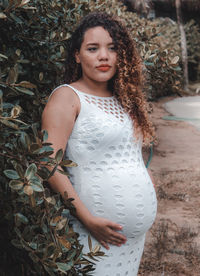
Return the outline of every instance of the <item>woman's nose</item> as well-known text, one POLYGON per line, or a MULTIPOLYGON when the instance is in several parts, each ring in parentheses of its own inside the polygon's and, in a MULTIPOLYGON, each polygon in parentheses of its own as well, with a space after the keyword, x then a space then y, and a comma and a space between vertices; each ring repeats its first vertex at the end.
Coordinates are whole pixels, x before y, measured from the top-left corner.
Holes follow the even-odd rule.
POLYGON ((108 50, 105 48, 100 48, 99 51, 99 57, 100 61, 102 59, 106 60, 104 59, 108 59, 108 50))

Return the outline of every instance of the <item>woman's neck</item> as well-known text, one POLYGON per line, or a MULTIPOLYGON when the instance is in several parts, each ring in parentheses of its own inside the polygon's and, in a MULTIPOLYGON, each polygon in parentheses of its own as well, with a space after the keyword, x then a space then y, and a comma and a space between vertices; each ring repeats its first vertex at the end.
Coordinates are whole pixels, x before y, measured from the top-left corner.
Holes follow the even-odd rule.
POLYGON ((92 94, 98 96, 112 96, 112 94, 108 89, 108 82, 96 82, 92 80, 92 81, 88 79, 86 80, 81 78, 77 81, 73 83, 72 82, 72 87, 73 86, 79 90, 83 91, 89 94, 92 94))

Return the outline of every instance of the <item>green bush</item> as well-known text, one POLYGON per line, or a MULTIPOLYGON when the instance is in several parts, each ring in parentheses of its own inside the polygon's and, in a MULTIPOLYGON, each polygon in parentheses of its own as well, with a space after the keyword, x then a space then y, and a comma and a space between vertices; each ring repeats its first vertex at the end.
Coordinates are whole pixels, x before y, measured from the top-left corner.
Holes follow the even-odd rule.
POLYGON ((60 1, 4 1, 0 5, 0 26, 1 30, 0 61, 1 66, 0 77, 0 161, 1 168, 0 187, 0 208, 3 214, 0 218, 1 232, 0 241, 1 245, 0 262, 1 272, 7 275, 62 275, 84 275, 89 271, 94 270, 93 265, 89 259, 103 254, 98 247, 91 249, 87 256, 83 256, 82 247, 78 240, 78 234, 74 232, 68 220, 68 213, 73 210, 72 199, 66 197, 66 200, 61 199, 60 195, 54 193, 49 189, 47 181, 51 174, 45 165, 53 166, 53 173, 57 168, 58 164, 65 166, 72 166, 74 162, 61 160, 62 153, 59 151, 54 159, 50 158, 52 151, 51 144, 45 142, 48 134, 39 132, 41 114, 51 88, 62 79, 65 56, 65 44, 77 19, 77 14, 82 15, 87 11, 87 5, 82 1, 71 3, 60 1))

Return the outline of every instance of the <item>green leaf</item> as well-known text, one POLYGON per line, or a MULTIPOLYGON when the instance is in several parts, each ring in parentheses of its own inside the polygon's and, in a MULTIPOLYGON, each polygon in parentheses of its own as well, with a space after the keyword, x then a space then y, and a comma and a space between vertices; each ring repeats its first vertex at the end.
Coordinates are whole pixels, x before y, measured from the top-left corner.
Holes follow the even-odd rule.
POLYGON ((40 179, 39 181, 37 180, 32 180, 31 178, 30 183, 30 184, 33 190, 37 192, 44 192, 44 189, 43 184, 42 186, 40 179))
POLYGON ((37 138, 38 137, 38 133, 37 128, 38 124, 37 123, 33 123, 32 125, 32 129, 34 134, 34 137, 37 138))
POLYGON ((43 198, 37 199, 36 197, 36 204, 39 205, 43 203, 44 201, 44 199, 43 198))
POLYGON ((82 249, 83 249, 83 245, 77 250, 76 255, 77 253, 75 261, 76 262, 82 258, 83 254, 82 249))
POLYGON ((45 189, 41 186, 42 187, 35 185, 32 184, 31 187, 35 192, 43 192, 44 190, 45 189))
POLYGON ((70 213, 68 209, 63 209, 62 214, 60 214, 64 217, 68 217, 70 213))
POLYGON ((28 224, 29 220, 27 219, 28 218, 23 215, 24 214, 19 213, 16 213, 15 216, 14 214, 16 223, 19 222, 24 224, 28 224))
POLYGON ((18 130, 19 129, 18 125, 8 120, 2 119, 1 118, 0 122, 5 125, 16 130, 18 130))
POLYGON ((64 272, 68 271, 72 268, 73 264, 73 261, 69 261, 71 262, 65 263, 56 262, 56 264, 58 268, 58 270, 64 273, 64 272))
MULTIPOLYGON (((45 199, 49 204, 56 205, 56 202, 54 197, 46 197, 45 199)), ((56 226, 56 223, 52 221, 51 222, 51 226, 56 226)))
POLYGON ((49 146, 43 146, 43 147, 39 149, 34 151, 35 154, 44 154, 49 155, 53 153, 53 148, 52 148, 49 146))
POLYGON ((20 178, 24 178, 24 171, 22 167, 18 162, 15 166, 15 168, 20 177, 20 178))
POLYGON ((41 178, 45 180, 49 178, 48 177, 50 173, 49 169, 45 167, 40 167, 39 171, 38 169, 38 174, 41 178))
POLYGON ((39 150, 41 148, 39 144, 35 143, 33 143, 32 145, 31 143, 30 150, 32 153, 36 153, 38 149, 39 150))
POLYGON ((49 275, 51 276, 55 276, 58 274, 55 274, 52 270, 52 268, 47 266, 48 265, 44 265, 44 268, 49 275))
POLYGON ((11 18, 15 21, 15 25, 17 22, 18 24, 22 24, 23 22, 20 17, 16 16, 14 13, 10 13, 10 17, 13 17, 11 18))
POLYGON ((67 223, 67 218, 64 218, 62 219, 57 223, 56 228, 58 230, 60 230, 64 228, 67 223))
POLYGON ((55 159, 58 164, 62 159, 63 155, 63 150, 61 149, 59 149, 56 153, 55 159))
MULTIPOLYGON (((0 57, 6 59, 8 59, 8 57, 2 54, 0 54, 0 57)), ((0 14, 1 14, 1 13, 0 12, 0 14)), ((0 16, 0 18, 1 18, 1 17, 0 16)))
POLYGON ((70 260, 74 259, 75 255, 76 257, 77 251, 78 250, 73 249, 68 253, 67 260, 71 261, 70 260))
POLYGON ((144 64, 147 66, 154 66, 154 63, 145 61, 144 60, 144 64))
POLYGON ((36 243, 32 242, 29 244, 32 249, 36 250, 38 246, 37 245, 36 243))
POLYGON ((24 148, 27 149, 29 149, 31 144, 29 135, 27 133, 23 132, 22 132, 20 136, 19 140, 24 148))
POLYGON ((76 163, 70 160, 64 160, 62 161, 61 161, 59 165, 62 166, 71 167, 75 167, 78 165, 76 163))
POLYGON ((10 179, 19 179, 20 178, 18 174, 15 170, 5 170, 3 171, 6 176, 10 179))
POLYGON ((13 84, 17 81, 18 77, 18 66, 16 63, 14 66, 10 68, 8 76, 6 80, 7 83, 9 84, 13 84))
MULTIPOLYGON (((39 158, 40 162, 49 162, 50 160, 50 158, 48 157, 41 157, 39 158)), ((38 171, 39 173, 39 170, 38 171)))
POLYGON ((178 64, 176 63, 178 63, 180 58, 178 57, 180 56, 176 56, 171 59, 171 64, 176 65, 178 64))
POLYGON ((182 69, 178 66, 172 69, 176 71, 181 71, 182 69))
POLYGON ((45 250, 45 255, 46 257, 50 257, 50 256, 54 255, 54 253, 56 249, 56 247, 54 243, 52 243, 48 245, 45 250))
POLYGON ((9 183, 9 187, 14 190, 21 190, 19 189, 23 188, 24 183, 20 180, 11 180, 9 183))
POLYGON ((25 176, 29 181, 36 173, 37 171, 37 166, 33 163, 26 169, 25 176))
POLYGON ((45 142, 48 138, 48 134, 47 130, 44 130, 42 131, 43 135, 43 142, 45 142))
POLYGON ((36 175, 35 175, 30 179, 29 183, 36 184, 37 185, 41 185, 41 183, 42 183, 40 178, 36 175))
POLYGON ((36 85, 31 83, 27 81, 22 81, 19 83, 14 85, 16 86, 14 87, 18 86, 26 88, 36 88, 36 85))
POLYGON ((21 111, 22 110, 20 106, 17 105, 13 107, 11 111, 11 116, 12 118, 16 118, 20 115, 21 111))
POLYGON ((93 247, 92 253, 96 254, 96 253, 100 251, 101 248, 100 244, 95 244, 94 249, 93 247))
POLYGON ((92 251, 92 241, 90 235, 88 235, 88 242, 89 250, 92 251))
POLYGON ((51 171, 51 173, 49 175, 47 180, 54 174, 57 169, 58 165, 56 165, 51 171))
POLYGON ((28 95, 32 96, 35 94, 30 90, 25 88, 19 87, 15 87, 16 90, 20 92, 28 95))

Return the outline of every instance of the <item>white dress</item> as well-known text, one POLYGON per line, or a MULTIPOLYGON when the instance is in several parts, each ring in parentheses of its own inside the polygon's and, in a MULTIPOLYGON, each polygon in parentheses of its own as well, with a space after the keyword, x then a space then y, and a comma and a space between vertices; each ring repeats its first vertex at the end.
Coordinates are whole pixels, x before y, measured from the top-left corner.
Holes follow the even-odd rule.
MULTIPOLYGON (((83 202, 93 215, 103 217, 115 222, 123 226, 122 232, 127 238, 127 242, 120 247, 109 245, 111 250, 101 249, 107 254, 96 263, 95 270, 93 275, 98 276, 136 276, 137 274, 144 246, 145 234, 154 221, 156 215, 157 203, 154 187, 144 164, 141 152, 142 140, 134 138, 134 132, 131 119, 124 111, 114 96, 110 97, 103 97, 91 95, 80 91, 66 84, 64 86, 71 87, 74 92, 78 95, 81 105, 81 109, 73 129, 66 148, 66 158, 72 160, 78 164, 78 167, 69 168, 70 179, 77 193, 83 202)), ((88 243, 88 237, 89 233, 81 223, 75 219, 73 223, 75 231, 80 234, 80 243, 84 245, 84 253, 89 252, 88 243)), ((93 246, 98 242, 92 237, 93 246)))

